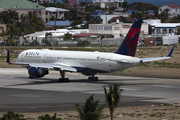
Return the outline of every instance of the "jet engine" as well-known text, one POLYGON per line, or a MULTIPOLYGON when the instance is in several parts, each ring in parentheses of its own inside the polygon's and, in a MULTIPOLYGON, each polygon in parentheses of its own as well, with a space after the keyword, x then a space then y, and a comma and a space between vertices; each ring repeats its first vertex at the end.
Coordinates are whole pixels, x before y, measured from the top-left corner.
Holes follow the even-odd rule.
POLYGON ((33 79, 34 78, 39 78, 44 76, 48 74, 49 74, 48 70, 41 68, 29 67, 28 72, 29 74, 29 78, 33 79))
POLYGON ((85 73, 86 72, 82 72, 83 75, 88 76, 92 76, 96 74, 96 73, 87 72, 85 73))

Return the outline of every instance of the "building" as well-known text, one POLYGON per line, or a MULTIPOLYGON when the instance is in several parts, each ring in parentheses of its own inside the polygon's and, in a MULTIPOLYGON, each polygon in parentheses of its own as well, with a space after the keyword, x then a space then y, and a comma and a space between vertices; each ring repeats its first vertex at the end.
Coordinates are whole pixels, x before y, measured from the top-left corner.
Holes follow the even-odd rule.
MULTIPOLYGON (((70 8, 71 7, 73 7, 77 5, 77 6, 82 2, 86 1, 88 3, 93 3, 93 0, 68 0, 70 8)), ((63 0, 57 0, 58 2, 63 3, 63 0)))
POLYGON ((46 26, 44 27, 69 27, 71 23, 70 21, 50 21, 44 25, 46 26))
POLYGON ((145 19, 147 20, 143 20, 143 22, 151 25, 153 24, 157 24, 161 23, 161 19, 145 19))
POLYGON ((105 12, 104 12, 101 10, 97 10, 95 11, 91 11, 89 12, 90 16, 93 16, 94 18, 99 17, 101 17, 101 15, 106 15, 105 12))
MULTIPOLYGON (((108 21, 108 23, 115 22, 117 22, 117 20, 121 22, 120 19, 120 17, 114 17, 108 21)), ((129 17, 125 17, 125 19, 129 22, 134 22, 135 19, 129 17)))
POLYGON ((152 10, 149 10, 145 11, 146 13, 154 15, 154 11, 152 10))
POLYGON ((41 3, 39 4, 47 3, 51 3, 52 0, 28 0, 35 3, 41 3))
POLYGON ((102 20, 102 24, 107 24, 109 20, 110 20, 115 17, 124 16, 122 17, 127 17, 127 15, 102 15, 100 16, 102 20))
POLYGON ((73 35, 75 41, 76 40, 80 41, 78 40, 83 41, 85 41, 83 40, 88 41, 99 41, 100 40, 100 36, 99 36, 95 34, 94 34, 80 33, 82 34, 77 34, 73 35))
POLYGON ((6 30, 6 24, 0 24, 0 39, 4 38, 3 37, 3 32, 7 31, 6 30))
POLYGON ((153 34, 164 34, 175 33, 175 35, 179 26, 180 28, 180 23, 161 23, 161 20, 159 19, 146 19, 148 20, 143 20, 143 22, 151 25, 153 30, 153 34))
POLYGON ((164 5, 160 7, 159 6, 158 13, 161 14, 161 12, 162 12, 167 9, 169 10, 168 13, 170 18, 172 18, 172 17, 180 15, 180 6, 176 4, 166 4, 164 5))
POLYGON ((103 8, 109 8, 110 5, 113 4, 113 7, 117 7, 117 8, 121 7, 121 3, 125 2, 123 1, 125 0, 93 0, 94 5, 95 4, 98 4, 99 3, 102 9, 103 8))
POLYGON ((10 10, 15 11, 19 13, 19 17, 21 14, 25 14, 28 15, 28 12, 31 11, 38 16, 45 22, 45 7, 42 6, 36 3, 31 2, 26 0, 0 0, 0 12, 6 11, 10 10))
MULTIPOLYGON (((132 24, 133 23, 121 23, 117 24, 115 23, 113 24, 90 24, 89 27, 89 33, 92 34, 103 35, 105 39, 106 38, 120 38, 120 36, 126 36, 126 35, 128 32, 132 24)), ((143 23, 141 27, 141 29, 140 34, 143 35, 147 35, 148 33, 148 25, 147 23, 143 23)))
POLYGON ((123 15, 125 15, 129 17, 131 17, 131 16, 133 12, 135 13, 139 12, 135 10, 129 10, 123 13, 123 15))
MULTIPOLYGON (((105 8, 114 7, 120 8, 122 3, 125 1, 123 0, 68 0, 69 2, 70 7, 72 7, 80 4, 81 2, 85 2, 91 4, 97 4, 101 6, 101 8, 103 8, 107 7, 105 8), (114 6, 111 6, 112 5, 114 6)), ((63 3, 63 0, 57 0, 58 2, 63 3)))
POLYGON ((49 39, 49 42, 52 42, 53 41, 58 44, 63 40, 64 34, 68 33, 73 35, 78 34, 83 34, 81 33, 86 34, 90 31, 87 29, 81 29, 73 30, 61 29, 57 29, 55 30, 43 31, 37 32, 23 36, 29 41, 27 42, 33 42, 31 41, 36 40, 38 41, 40 45, 45 45, 47 42, 46 43, 47 39, 45 37, 46 33, 52 33, 52 39, 53 40, 49 39))
POLYGON ((176 34, 178 26, 179 27, 180 27, 180 23, 159 23, 157 24, 151 24, 151 25, 153 29, 153 33, 156 34, 167 34, 172 33, 176 34))
POLYGON ((45 8, 46 14, 45 19, 46 17, 46 22, 49 22, 52 18, 53 20, 58 19, 64 19, 64 12, 68 11, 70 11, 65 9, 59 8, 51 7, 47 7, 45 8))

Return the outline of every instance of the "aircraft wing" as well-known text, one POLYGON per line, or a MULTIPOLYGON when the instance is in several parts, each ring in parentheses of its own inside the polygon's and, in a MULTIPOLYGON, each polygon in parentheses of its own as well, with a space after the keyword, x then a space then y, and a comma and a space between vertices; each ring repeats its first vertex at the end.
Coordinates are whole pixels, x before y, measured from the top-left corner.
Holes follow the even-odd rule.
POLYGON ((52 69, 63 71, 73 72, 77 72, 78 71, 74 68, 68 65, 62 64, 58 63, 60 64, 50 63, 8 63, 11 64, 18 65, 26 67, 30 66, 29 67, 41 68, 52 69))
POLYGON ((78 71, 74 68, 70 66, 65 64, 55 63, 30 63, 29 66, 38 68, 38 67, 42 68, 53 69, 63 71, 73 72, 77 72, 78 71))
POLYGON ((147 62, 160 60, 167 59, 171 58, 172 53, 174 49, 175 45, 174 45, 169 54, 165 57, 159 57, 145 58, 139 58, 143 61, 141 62, 147 62))

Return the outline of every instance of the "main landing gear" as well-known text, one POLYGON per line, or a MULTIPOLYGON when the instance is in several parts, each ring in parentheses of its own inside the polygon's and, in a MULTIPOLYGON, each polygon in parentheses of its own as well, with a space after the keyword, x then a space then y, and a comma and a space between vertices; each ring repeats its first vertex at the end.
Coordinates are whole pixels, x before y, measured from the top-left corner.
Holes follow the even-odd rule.
POLYGON ((65 78, 65 72, 64 71, 60 71, 60 74, 62 78, 59 78, 59 82, 69 82, 69 78, 65 78))
POLYGON ((29 75, 29 79, 34 79, 34 77, 30 76, 29 75))
POLYGON ((88 77, 88 80, 91 81, 98 81, 98 77, 95 77, 93 74, 92 77, 88 77))

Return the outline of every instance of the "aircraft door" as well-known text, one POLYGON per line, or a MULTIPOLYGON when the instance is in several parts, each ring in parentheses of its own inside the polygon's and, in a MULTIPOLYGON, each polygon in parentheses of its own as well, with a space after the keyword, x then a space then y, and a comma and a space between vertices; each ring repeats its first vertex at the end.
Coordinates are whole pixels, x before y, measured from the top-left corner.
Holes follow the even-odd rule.
POLYGON ((46 52, 42 52, 41 57, 40 63, 46 63, 47 62, 46 59, 47 53, 46 52))
POLYGON ((111 55, 109 58, 108 64, 110 68, 112 65, 112 61, 111 60, 113 56, 111 55))

